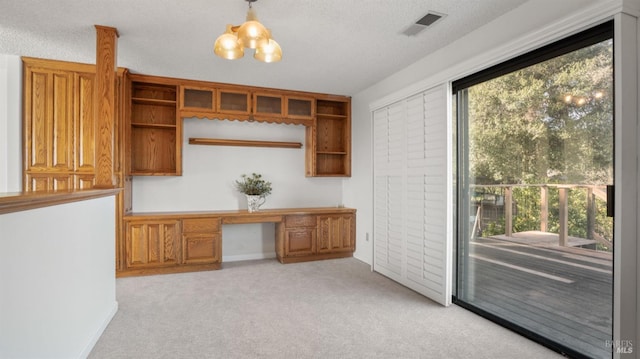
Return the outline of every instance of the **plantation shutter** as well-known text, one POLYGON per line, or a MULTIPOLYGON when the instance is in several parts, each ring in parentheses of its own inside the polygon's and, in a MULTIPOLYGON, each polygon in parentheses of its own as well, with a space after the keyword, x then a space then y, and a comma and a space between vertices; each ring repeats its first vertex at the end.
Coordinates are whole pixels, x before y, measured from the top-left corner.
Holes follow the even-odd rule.
POLYGON ((401 170, 402 155, 404 151, 403 146, 403 116, 404 108, 398 104, 374 112, 375 135, 374 166, 380 170, 375 174, 374 186, 381 189, 375 192, 374 207, 381 209, 375 213, 375 223, 374 236, 379 236, 378 240, 374 241, 374 252, 375 256, 374 263, 378 263, 381 267, 397 276, 401 276, 403 249, 402 237, 403 225, 403 205, 402 201, 403 181, 402 176, 397 173, 401 170))
POLYGON ((451 175, 450 167, 451 161, 449 141, 450 137, 447 115, 447 85, 441 85, 377 110, 373 112, 374 149, 374 270, 444 305, 449 305, 451 300, 451 253, 452 243, 450 214, 452 210, 450 181, 451 175))

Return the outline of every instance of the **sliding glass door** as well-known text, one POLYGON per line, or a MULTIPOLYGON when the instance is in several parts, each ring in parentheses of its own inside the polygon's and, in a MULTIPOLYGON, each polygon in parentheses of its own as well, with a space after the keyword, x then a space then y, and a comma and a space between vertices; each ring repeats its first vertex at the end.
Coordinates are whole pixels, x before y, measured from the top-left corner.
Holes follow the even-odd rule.
POLYGON ((458 147, 457 156, 457 280, 455 302, 559 351, 574 357, 611 357, 613 285, 612 257, 614 248, 613 220, 607 213, 607 185, 613 184, 613 24, 609 22, 453 83, 456 106, 458 147))

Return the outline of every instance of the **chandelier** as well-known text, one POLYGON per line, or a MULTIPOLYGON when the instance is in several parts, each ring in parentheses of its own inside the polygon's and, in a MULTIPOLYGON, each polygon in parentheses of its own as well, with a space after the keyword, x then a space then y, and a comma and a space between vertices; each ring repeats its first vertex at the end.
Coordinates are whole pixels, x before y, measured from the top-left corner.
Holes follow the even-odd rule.
POLYGON ((244 0, 249 3, 249 7, 246 18, 246 22, 239 26, 227 25, 225 33, 219 36, 216 40, 214 46, 214 53, 220 57, 231 60, 242 58, 244 54, 244 48, 255 49, 254 58, 267 63, 280 61, 282 56, 282 50, 276 41, 271 38, 270 31, 263 26, 258 20, 255 12, 252 7, 252 3, 258 0, 244 0))

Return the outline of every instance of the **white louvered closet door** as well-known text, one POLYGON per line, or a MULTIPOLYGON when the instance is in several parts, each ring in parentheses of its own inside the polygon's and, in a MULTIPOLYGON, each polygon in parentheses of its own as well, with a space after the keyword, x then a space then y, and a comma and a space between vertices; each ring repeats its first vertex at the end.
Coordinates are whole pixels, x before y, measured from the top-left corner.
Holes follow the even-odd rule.
POLYGON ((452 211, 450 178, 451 178, 449 142, 450 136, 447 114, 447 85, 441 85, 373 112, 374 133, 374 270, 444 305, 449 305, 451 300, 451 260, 452 256, 451 215, 452 211))

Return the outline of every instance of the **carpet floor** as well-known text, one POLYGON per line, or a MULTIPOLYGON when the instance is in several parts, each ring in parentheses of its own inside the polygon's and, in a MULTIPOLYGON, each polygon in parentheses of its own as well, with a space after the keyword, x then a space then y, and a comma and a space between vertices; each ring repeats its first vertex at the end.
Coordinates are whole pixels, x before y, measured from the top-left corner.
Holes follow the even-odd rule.
POLYGON ((113 358, 342 358, 558 358, 562 356, 455 305, 444 307, 379 274, 371 272, 369 265, 352 258, 282 265, 274 259, 225 263, 222 270, 124 278, 116 279, 119 310, 91 352, 90 359, 113 358))

